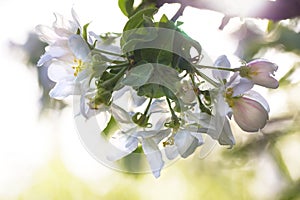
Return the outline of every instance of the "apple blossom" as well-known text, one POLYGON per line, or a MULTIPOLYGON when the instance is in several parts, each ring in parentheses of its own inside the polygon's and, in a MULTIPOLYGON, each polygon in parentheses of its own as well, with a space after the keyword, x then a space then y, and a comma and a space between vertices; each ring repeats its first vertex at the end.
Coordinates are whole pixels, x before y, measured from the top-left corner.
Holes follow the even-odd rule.
POLYGON ((278 88, 279 84, 277 80, 272 76, 274 76, 274 72, 277 71, 278 67, 277 65, 264 59, 255 59, 240 68, 240 75, 243 77, 247 78, 255 83, 255 84, 263 86, 268 88, 272 88, 274 89, 278 88))
POLYGON ((251 85, 243 78, 236 76, 230 83, 227 87, 224 94, 226 102, 232 110, 233 115, 235 120, 242 130, 250 132, 254 132, 264 127, 268 119, 269 106, 264 98, 258 93, 252 90, 249 90, 251 85))
MULTIPOLYGON (((226 83, 225 85, 220 85, 220 94, 224 93, 223 94, 223 98, 219 96, 217 98, 217 114, 222 116, 224 114, 229 116, 233 115, 236 122, 242 130, 250 132, 254 132, 264 127, 268 119, 269 106, 265 99, 258 93, 250 89, 254 86, 254 82, 246 78, 239 76, 239 73, 235 72, 226 83)), ((220 56, 214 64, 223 63, 222 67, 230 68, 229 60, 224 56, 220 56)), ((223 80, 227 78, 229 74, 227 73, 215 73, 215 77, 219 79, 219 80, 223 80)), ((252 66, 251 63, 250 61, 250 66, 252 66)), ((250 70, 253 68, 249 68, 250 70)))
MULTIPOLYGON (((156 178, 160 176, 160 172, 164 165, 164 162, 162 156, 161 151, 158 146, 162 139, 163 139, 169 135, 171 131, 168 129, 163 128, 165 118, 163 114, 160 118, 156 121, 155 126, 147 127, 141 127, 132 120, 133 115, 126 111, 122 108, 115 104, 111 104, 111 113, 119 125, 119 130, 108 140, 119 150, 112 153, 109 152, 108 159, 112 161, 118 160, 132 153, 136 149, 137 149, 140 143, 145 154, 153 174, 156 178)), ((153 102, 149 110, 150 114, 157 112, 157 108, 161 108, 163 105, 160 104, 163 103, 159 101, 157 102, 153 102)), ((134 96, 133 99, 137 99, 134 96)), ((135 93, 132 94, 135 96, 135 93)), ((138 103, 138 101, 135 102, 138 103)))
POLYGON ((76 80, 76 79, 80 72, 84 70, 87 66, 87 64, 90 60, 89 56, 90 50, 88 45, 81 36, 76 34, 81 28, 79 24, 77 16, 74 10, 72 9, 73 20, 66 20, 60 14, 55 14, 56 20, 51 27, 40 25, 36 27, 36 31, 41 39, 49 44, 46 48, 46 53, 42 56, 38 62, 38 66, 48 66, 48 75, 50 79, 56 83, 55 87, 50 91, 49 95, 53 98, 62 99, 70 95, 82 95, 82 81, 90 75, 85 72, 79 78, 81 81, 76 80))

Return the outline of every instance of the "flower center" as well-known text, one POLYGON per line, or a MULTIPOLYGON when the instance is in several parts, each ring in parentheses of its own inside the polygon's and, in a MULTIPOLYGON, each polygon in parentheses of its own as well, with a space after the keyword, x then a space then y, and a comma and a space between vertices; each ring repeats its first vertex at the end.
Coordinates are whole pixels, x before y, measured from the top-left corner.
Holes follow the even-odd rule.
POLYGON ((84 68, 84 64, 82 60, 80 59, 76 59, 76 58, 73 60, 75 64, 76 65, 72 66, 72 69, 76 70, 74 72, 74 76, 77 76, 79 72, 83 70, 84 68))
POLYGON ((225 93, 225 97, 227 104, 228 102, 229 107, 233 107, 234 105, 234 100, 232 96, 234 91, 233 92, 233 88, 228 88, 225 93))
POLYGON ((239 72, 241 77, 251 78, 252 77, 257 75, 258 74, 257 70, 255 70, 252 68, 245 66, 241 66, 239 72))
POLYGON ((165 147, 169 145, 174 145, 175 140, 174 137, 174 133, 169 137, 168 137, 166 141, 163 142, 163 147, 165 147))

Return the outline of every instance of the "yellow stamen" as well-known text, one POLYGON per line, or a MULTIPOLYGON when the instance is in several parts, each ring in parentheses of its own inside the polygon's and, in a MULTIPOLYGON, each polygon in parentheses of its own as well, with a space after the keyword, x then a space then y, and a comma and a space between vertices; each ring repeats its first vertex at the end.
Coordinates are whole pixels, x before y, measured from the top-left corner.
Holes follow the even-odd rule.
POLYGON ((225 97, 227 104, 228 102, 229 107, 233 107, 234 105, 234 101, 232 96, 234 91, 233 92, 233 88, 228 88, 225 93, 225 97))
POLYGON ((168 145, 174 145, 174 136, 173 133, 170 137, 169 136, 167 140, 163 142, 163 147, 166 147, 168 145))
POLYGON ((82 64, 84 64, 81 59, 76 59, 76 58, 73 60, 75 64, 76 65, 72 66, 72 69, 76 70, 74 72, 74 76, 77 76, 79 72, 83 70, 84 69, 84 65, 82 64))

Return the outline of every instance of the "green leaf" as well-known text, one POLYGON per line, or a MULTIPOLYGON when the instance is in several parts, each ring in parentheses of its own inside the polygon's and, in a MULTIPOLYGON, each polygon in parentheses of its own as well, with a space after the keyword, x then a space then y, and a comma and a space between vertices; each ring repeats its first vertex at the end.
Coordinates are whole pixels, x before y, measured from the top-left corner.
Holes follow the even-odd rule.
POLYGON ((140 96, 145 96, 151 98, 160 98, 166 96, 165 91, 168 89, 163 86, 157 84, 149 83, 151 84, 146 84, 138 88, 137 94, 140 96))
POLYGON ((138 28, 138 29, 127 31, 123 33, 121 44, 122 49, 123 53, 126 53, 134 50, 138 48, 136 47, 138 44, 142 44, 146 42, 150 42, 154 40, 157 36, 157 30, 154 28, 138 28))
POLYGON ((106 127, 102 132, 101 134, 105 136, 107 138, 109 138, 114 132, 118 130, 118 126, 116 121, 112 115, 110 119, 110 120, 106 127))
POLYGON ((176 21, 176 26, 178 27, 184 24, 184 22, 178 21, 176 21))
POLYGON ((147 83, 153 83, 164 86, 165 87, 172 91, 174 93, 175 93, 179 92, 180 84, 180 80, 178 72, 172 68, 164 65, 158 64, 153 64, 153 71, 150 78, 148 79, 147 83))
POLYGON ((169 21, 169 20, 165 14, 164 13, 160 20, 161 23, 168 23, 169 21))
POLYGON ((132 14, 134 10, 133 6, 134 2, 134 0, 119 0, 118 3, 119 7, 124 15, 128 17, 130 17, 132 14))
POLYGON ((146 64, 139 65, 130 70, 126 77, 124 78, 122 82, 124 85, 133 86, 141 86, 145 84, 147 82, 151 75, 153 71, 153 67, 152 64, 148 63, 146 64))
POLYGON ((91 61, 92 68, 94 73, 92 74, 95 76, 92 76, 97 78, 102 76, 102 75, 106 70, 108 66, 106 61, 102 59, 102 56, 98 54, 92 56, 92 63, 91 61))
POLYGON ((180 79, 177 71, 168 66, 166 66, 159 64, 154 64, 152 66, 153 68, 152 72, 148 80, 142 85, 138 88, 138 95, 141 96, 145 96, 151 98, 159 98, 165 96, 172 99, 176 99, 176 98, 175 94, 179 94, 180 92, 180 79))
POLYGON ((130 17, 123 30, 124 31, 126 31, 141 27, 142 27, 144 20, 143 16, 153 17, 153 16, 157 11, 159 9, 155 8, 147 8, 142 10, 141 10, 136 13, 132 16, 130 17))
POLYGON ((83 31, 82 36, 87 43, 87 29, 90 24, 91 23, 88 23, 83 26, 83 31))

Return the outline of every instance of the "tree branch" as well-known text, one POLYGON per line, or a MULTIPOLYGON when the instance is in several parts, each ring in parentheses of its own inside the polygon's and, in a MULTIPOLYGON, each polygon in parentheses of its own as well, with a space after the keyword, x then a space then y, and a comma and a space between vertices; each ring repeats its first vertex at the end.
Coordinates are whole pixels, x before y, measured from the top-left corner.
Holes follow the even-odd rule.
POLYGON ((186 7, 186 6, 182 4, 179 9, 176 13, 172 18, 171 20, 174 22, 176 22, 179 17, 183 15, 183 12, 186 7))
POLYGON ((157 7, 160 7, 166 3, 179 3, 184 8, 188 6, 196 8, 201 9, 216 11, 222 13, 226 16, 233 17, 245 17, 256 18, 267 19, 275 21, 294 18, 300 16, 300 0, 289 0, 265 1, 263 6, 255 13, 251 13, 244 15, 241 13, 233 13, 230 9, 218 6, 216 4, 212 4, 211 1, 191 0, 157 0, 157 7))

